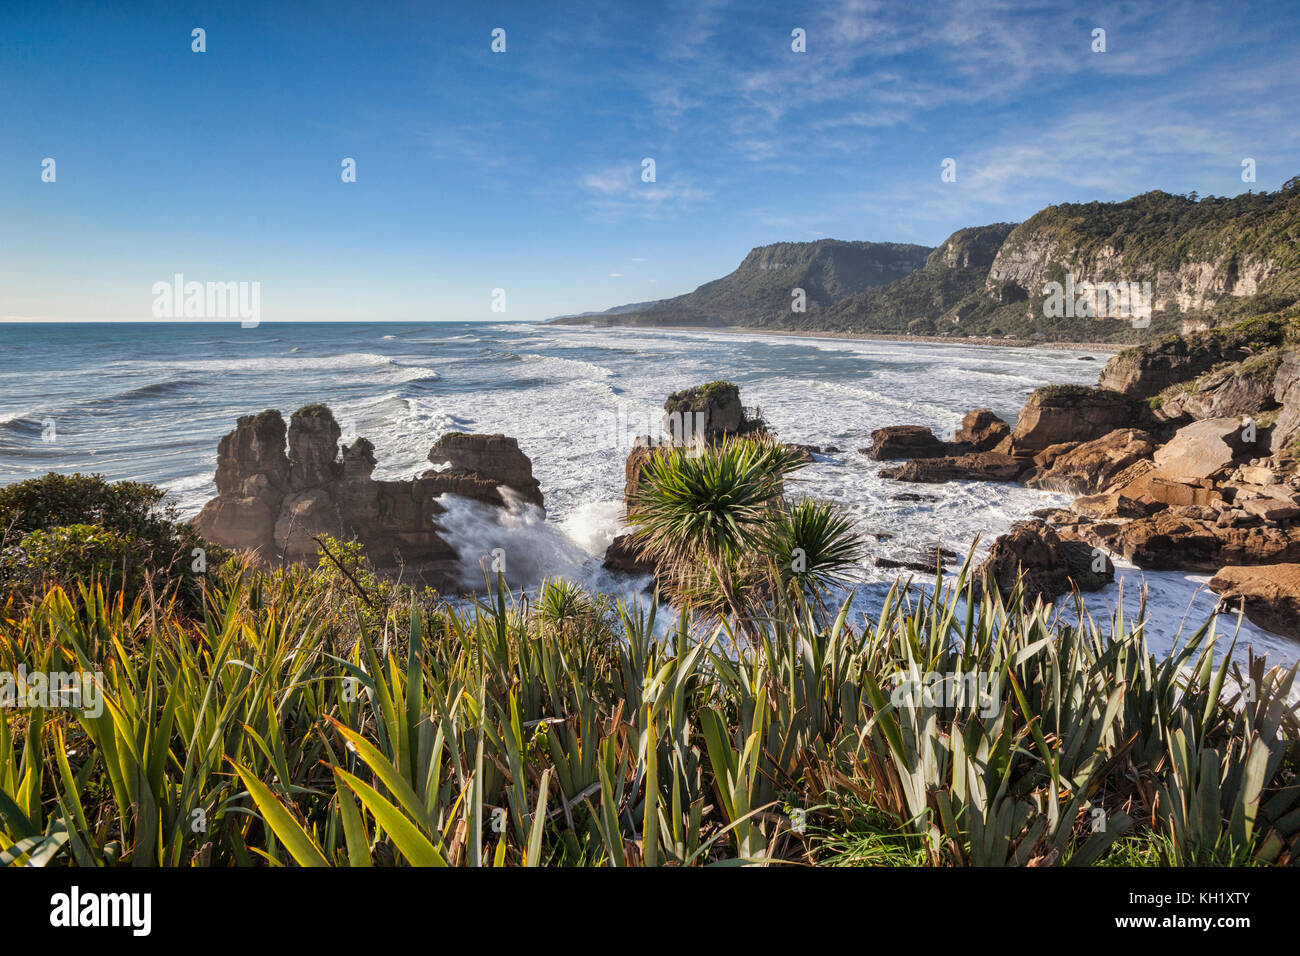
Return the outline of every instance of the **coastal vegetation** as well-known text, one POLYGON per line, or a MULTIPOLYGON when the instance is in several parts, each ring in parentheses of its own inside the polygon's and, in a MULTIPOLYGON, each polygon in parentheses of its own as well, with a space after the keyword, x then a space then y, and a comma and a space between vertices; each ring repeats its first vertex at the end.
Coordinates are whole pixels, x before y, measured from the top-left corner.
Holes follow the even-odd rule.
MULTIPOLYGON (((620 604, 555 579, 528 594, 511 592, 497 575, 474 600, 455 601, 392 583, 371 570, 358 544, 322 538, 319 566, 267 567, 230 555, 198 574, 166 562, 128 589, 95 564, 7 578, 0 608, 0 673, 96 673, 99 708, 5 708, 0 714, 0 860, 9 865, 410 865, 453 866, 858 865, 1269 865, 1295 862, 1300 828, 1295 670, 1232 664, 1228 641, 1203 624, 1160 660, 1147 651, 1141 608, 1117 608, 1113 620, 1070 623, 1023 591, 982 587, 971 561, 925 590, 897 584, 871 619, 854 620, 833 578, 852 538, 825 506, 784 503, 779 490, 793 463, 765 439, 728 439, 695 455, 665 454, 649 464, 633 528, 661 556, 705 557, 703 587, 742 580, 721 602, 670 613, 652 599, 620 604), (733 557, 744 548, 792 557, 792 541, 809 547, 809 577, 736 575, 733 557), (191 585, 201 597, 193 607, 179 596, 191 585), (695 521, 691 500, 712 512, 695 521)), ((40 503, 59 482, 8 488, 24 513, 83 523, 88 515, 40 503)), ((143 506, 149 492, 77 479, 143 506)), ((166 516, 131 510, 147 534, 166 516)))

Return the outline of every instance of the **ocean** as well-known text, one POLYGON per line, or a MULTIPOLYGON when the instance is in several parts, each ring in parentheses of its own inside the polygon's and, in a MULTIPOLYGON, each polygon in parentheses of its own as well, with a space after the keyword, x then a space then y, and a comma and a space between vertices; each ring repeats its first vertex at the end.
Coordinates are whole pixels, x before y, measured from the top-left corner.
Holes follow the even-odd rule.
MULTIPOLYGON (((247 330, 236 323, 0 324, 0 485, 56 470, 154 482, 167 489, 183 515, 192 516, 213 494, 217 442, 240 416, 272 407, 285 413, 317 401, 331 406, 347 440, 363 435, 376 445, 377 478, 406 478, 426 469, 428 448, 446 431, 512 434, 530 458, 546 499, 547 513, 492 514, 454 502, 447 519, 449 538, 465 553, 510 542, 510 554, 523 553, 526 578, 561 573, 602 592, 632 597, 644 583, 601 570, 603 550, 620 529, 625 460, 631 438, 662 413, 663 400, 671 391, 724 377, 739 384, 744 405, 757 408, 783 441, 840 448, 802 471, 789 493, 835 499, 851 512, 870 541, 871 553, 858 574, 854 609, 871 614, 899 572, 875 567, 872 559, 907 556, 939 542, 962 554, 978 539, 980 550, 1032 510, 1067 503, 1066 496, 1004 484, 905 485, 879 478, 882 465, 858 453, 876 427, 919 423, 949 438, 967 410, 987 406, 1011 422, 1031 390, 1048 383, 1094 384, 1107 354, 1026 347, 832 339, 688 330, 602 329, 517 323, 263 323, 247 330)), ((1123 589, 1126 616, 1136 615, 1140 591, 1147 588, 1147 639, 1153 651, 1165 652, 1212 614, 1217 601, 1202 573, 1142 572, 1117 562, 1118 583, 1086 597, 1089 613, 1105 621, 1123 589)), ((1242 621, 1235 657, 1249 644, 1273 662, 1294 662, 1300 645, 1242 621)), ((1221 616, 1219 630, 1235 631, 1236 616, 1221 616)))

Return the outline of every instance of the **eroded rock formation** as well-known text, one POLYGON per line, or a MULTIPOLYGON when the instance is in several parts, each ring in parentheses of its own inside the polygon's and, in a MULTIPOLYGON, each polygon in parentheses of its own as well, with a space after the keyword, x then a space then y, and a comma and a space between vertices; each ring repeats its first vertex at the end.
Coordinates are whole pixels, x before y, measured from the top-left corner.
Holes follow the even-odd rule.
POLYGON ((436 499, 445 494, 454 494, 500 506, 505 503, 499 488, 510 487, 525 501, 541 506, 543 500, 529 462, 513 438, 452 433, 442 436, 430 452, 430 461, 448 467, 408 480, 376 480, 371 477, 376 466, 373 445, 363 437, 340 449, 340 429, 328 406, 311 404, 293 413, 287 430, 280 412, 273 410, 239 418, 236 428, 219 443, 216 477, 218 496, 206 504, 193 524, 205 539, 233 549, 252 551, 259 560, 269 564, 317 561, 319 535, 361 542, 371 563, 382 573, 401 573, 404 580, 446 589, 456 580, 459 555, 439 534, 437 519, 447 509, 436 499))

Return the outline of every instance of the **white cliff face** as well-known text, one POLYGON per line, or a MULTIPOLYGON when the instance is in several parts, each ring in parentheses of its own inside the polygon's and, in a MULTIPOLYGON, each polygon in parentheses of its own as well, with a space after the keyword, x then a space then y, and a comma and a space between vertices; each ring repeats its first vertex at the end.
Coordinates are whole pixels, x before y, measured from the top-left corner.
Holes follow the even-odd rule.
POLYGON ((1211 260, 1191 260, 1183 262, 1174 270, 1156 268, 1149 262, 1129 263, 1124 254, 1107 243, 1089 258, 1079 254, 1052 235, 1039 232, 1009 237, 995 259, 986 282, 986 291, 995 292, 1009 281, 1025 289, 1033 297, 1041 294, 1054 265, 1074 275, 1077 283, 1133 282, 1151 281, 1154 292, 1153 308, 1158 311, 1173 305, 1185 312, 1203 311, 1229 296, 1249 296, 1259 292, 1262 284, 1278 270, 1274 260, 1223 253, 1211 260))

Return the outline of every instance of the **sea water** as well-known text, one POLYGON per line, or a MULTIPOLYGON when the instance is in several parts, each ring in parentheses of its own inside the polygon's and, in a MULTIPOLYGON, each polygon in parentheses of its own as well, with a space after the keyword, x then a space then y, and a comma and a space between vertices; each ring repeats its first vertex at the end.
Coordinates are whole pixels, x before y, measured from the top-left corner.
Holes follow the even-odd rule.
MULTIPOLYGON (((634 595, 643 583, 600 570, 604 549, 620 529, 629 421, 657 421, 669 392, 716 379, 732 380, 783 441, 840 448, 799 472, 788 492, 832 499, 849 509, 871 546, 856 576, 855 610, 871 614, 900 572, 875 567, 873 559, 907 557, 941 542, 950 551, 986 550, 993 538, 1036 509, 1066 504, 1066 496, 1000 483, 901 484, 880 478, 881 464, 860 453, 876 427, 919 424, 948 439, 969 409, 987 407, 1011 422, 1031 390, 1049 383, 1095 384, 1106 353, 1028 347, 834 339, 689 330, 608 329, 516 323, 263 323, 247 330, 236 323, 0 324, 0 485, 56 470, 154 482, 168 490, 184 516, 192 516, 213 494, 217 443, 239 416, 274 407, 285 414, 312 402, 331 406, 347 441, 362 435, 375 443, 376 478, 405 478, 426 470, 428 448, 446 431, 512 434, 532 461, 546 500, 546 515, 520 508, 507 513, 450 500, 445 533, 479 576, 475 558, 501 546, 512 559, 512 579, 523 585, 556 573, 613 594, 634 595)), ((1117 584, 1086 597, 1088 610, 1101 622, 1108 619, 1123 584, 1126 617, 1135 616, 1141 591, 1147 589, 1147 636, 1152 649, 1164 653, 1208 618, 1218 603, 1205 574, 1138 571, 1119 562, 1117 584)), ((1244 622, 1237 657, 1248 643, 1277 663, 1296 660, 1298 645, 1244 622)), ((1236 617, 1221 616, 1219 630, 1236 631, 1236 617)), ((921 583, 925 573, 901 572, 921 583)))

